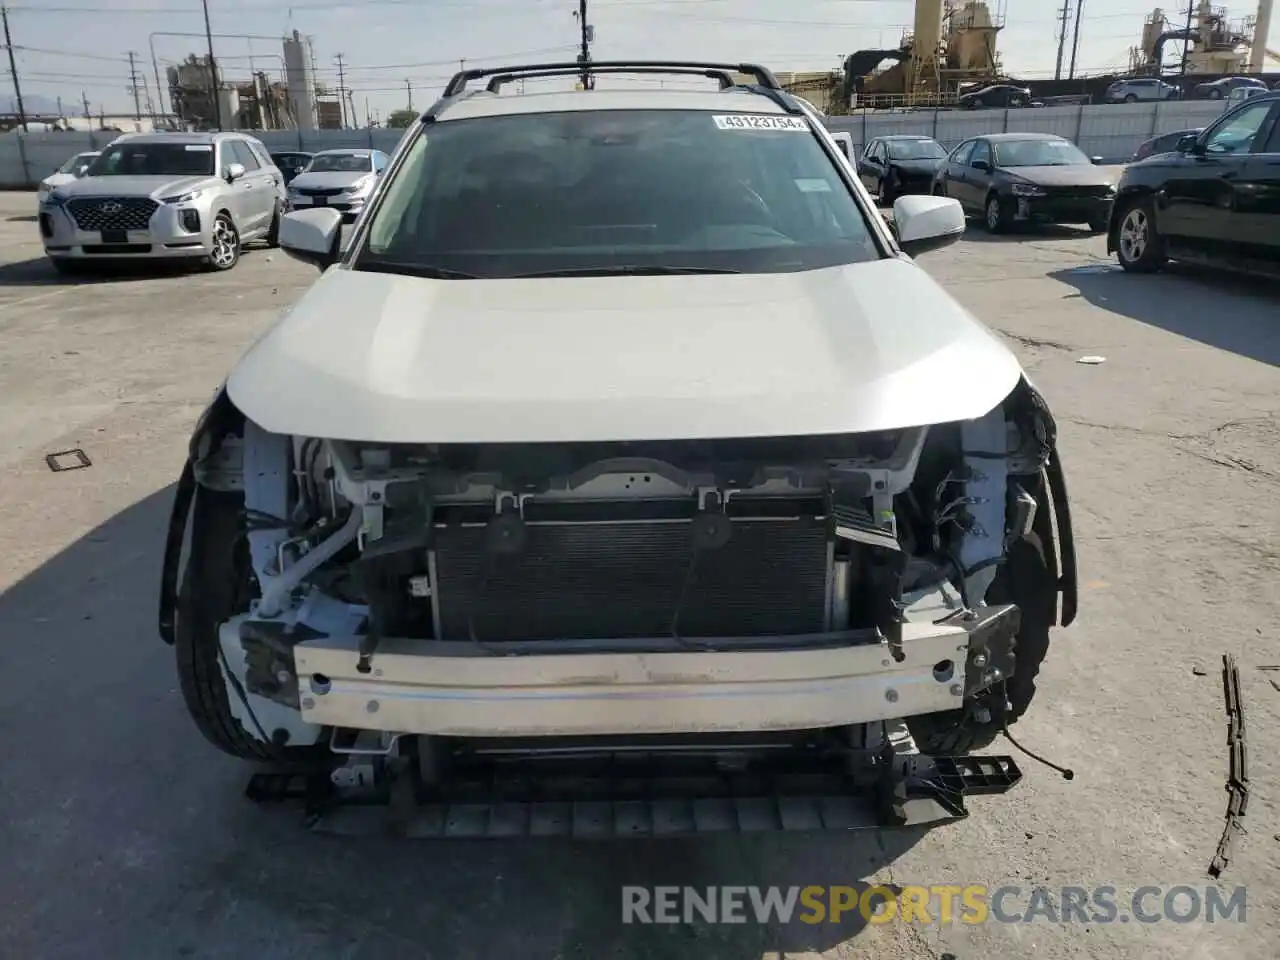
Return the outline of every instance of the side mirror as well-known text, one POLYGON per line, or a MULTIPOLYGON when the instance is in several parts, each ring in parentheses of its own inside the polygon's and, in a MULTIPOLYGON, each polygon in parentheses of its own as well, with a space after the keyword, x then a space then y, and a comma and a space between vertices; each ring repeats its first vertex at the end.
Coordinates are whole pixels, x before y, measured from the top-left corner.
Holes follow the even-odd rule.
POLYGON ((992 168, 991 164, 987 161, 982 159, 976 159, 971 162, 971 167, 974 169, 985 172, 990 172, 992 168))
POLYGON ((279 230, 279 244, 286 254, 323 271, 337 261, 341 254, 342 230, 342 213, 329 207, 294 211, 286 214, 281 218, 279 230))
POLYGON ((89 164, 82 164, 78 169, 76 175, 77 177, 81 177, 85 175, 89 168, 89 164))
POLYGON ((1103 162, 1103 157, 1099 156, 1093 156, 1089 158, 1093 165, 1101 165, 1103 162))
POLYGON ((921 195, 905 195, 894 202, 893 212, 898 242, 903 251, 913 257, 926 252, 950 245, 959 239, 964 233, 966 224, 964 212, 959 202, 950 198, 921 195))
POLYGON ((1187 153, 1192 152, 1198 140, 1198 136, 1194 134, 1187 134, 1179 137, 1175 149, 1178 153, 1187 153))
POLYGON ((225 178, 229 183, 244 177, 246 173, 246 169, 243 164, 236 162, 228 165, 225 172, 225 178))

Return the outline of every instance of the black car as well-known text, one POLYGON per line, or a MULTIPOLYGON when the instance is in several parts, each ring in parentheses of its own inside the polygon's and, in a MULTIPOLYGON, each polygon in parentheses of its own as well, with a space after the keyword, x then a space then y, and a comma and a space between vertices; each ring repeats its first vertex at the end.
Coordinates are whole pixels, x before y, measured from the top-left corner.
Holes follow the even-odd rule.
POLYGON ((286 185, 307 167, 314 155, 310 152, 294 151, 292 152, 276 152, 271 154, 272 159, 283 174, 286 185))
POLYGON ((935 174, 947 155, 946 150, 934 139, 921 135, 891 135, 872 139, 867 145, 857 164, 859 176, 865 186, 872 191, 881 204, 890 206, 899 195, 916 193, 929 194, 935 174))
POLYGON ((1223 99, 1229 96, 1231 91, 1239 87, 1249 86, 1268 90, 1267 84, 1263 81, 1254 77, 1238 76, 1229 76, 1214 81, 1199 84, 1192 88, 1192 98, 1197 99, 1223 99))
POLYGON ((1127 272, 1156 272, 1170 259, 1204 263, 1271 275, 1280 275, 1280 93, 1268 93, 1251 98, 1229 110, 1199 134, 1184 136, 1175 153, 1157 155, 1128 166, 1120 179, 1108 233, 1108 248, 1127 272))
POLYGON ((1084 223, 1097 233, 1107 228, 1119 168, 1100 166, 1100 158, 1090 158, 1070 141, 1052 134, 1011 133, 987 135, 964 141, 946 159, 935 178, 932 193, 957 199, 968 214, 980 215, 990 232, 1004 232, 1019 223, 1084 223))
POLYGON ((957 98, 957 105, 965 109, 1026 107, 1032 105, 1033 100, 1030 89, 1010 84, 995 84, 973 91, 969 91, 957 98))
POLYGON ((1188 136, 1198 136, 1203 128, 1196 127, 1175 131, 1156 136, 1144 141, 1130 158, 1130 162, 1136 162, 1157 154, 1172 152, 1176 150, 1178 143, 1188 136))

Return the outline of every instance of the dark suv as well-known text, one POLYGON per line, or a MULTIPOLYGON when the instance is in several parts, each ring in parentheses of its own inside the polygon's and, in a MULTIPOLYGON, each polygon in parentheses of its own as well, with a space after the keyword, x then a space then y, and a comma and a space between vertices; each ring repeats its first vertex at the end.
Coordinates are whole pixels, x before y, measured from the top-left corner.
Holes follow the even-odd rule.
POLYGON ((1193 261, 1250 272, 1280 275, 1280 92, 1254 96, 1227 112, 1200 133, 1184 135, 1173 153, 1159 154, 1129 165, 1120 180, 1108 230, 1108 252, 1116 252, 1120 265, 1129 272, 1155 272, 1168 260, 1193 261))

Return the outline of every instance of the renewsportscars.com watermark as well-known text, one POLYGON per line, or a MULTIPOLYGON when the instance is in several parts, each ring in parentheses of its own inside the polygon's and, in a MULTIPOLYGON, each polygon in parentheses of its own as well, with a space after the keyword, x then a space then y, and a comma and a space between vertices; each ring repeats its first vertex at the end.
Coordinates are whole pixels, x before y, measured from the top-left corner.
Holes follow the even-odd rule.
POLYGON ((624 923, 789 923, 795 920, 809 924, 838 923, 856 916, 871 924, 899 922, 927 925, 1041 922, 1095 924, 1126 923, 1246 922, 1246 888, 1241 885, 1228 892, 1214 886, 1143 886, 1124 896, 1114 887, 1063 886, 1059 888, 973 885, 904 886, 896 891, 888 887, 819 886, 785 887, 727 886, 698 888, 670 886, 623 886, 622 891, 622 918, 624 923))

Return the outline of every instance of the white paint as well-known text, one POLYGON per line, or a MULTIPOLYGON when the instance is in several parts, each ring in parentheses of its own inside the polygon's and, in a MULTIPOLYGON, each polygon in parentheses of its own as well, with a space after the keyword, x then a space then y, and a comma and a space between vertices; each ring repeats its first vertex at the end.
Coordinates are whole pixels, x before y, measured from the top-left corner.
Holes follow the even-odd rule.
POLYGON ((244 357, 227 380, 231 399, 247 416, 271 432, 379 442, 552 442, 804 435, 882 430, 981 417, 1003 400, 1022 375, 1016 358, 1005 344, 949 296, 925 271, 904 259, 885 259, 812 271, 753 275, 518 279, 447 281, 331 268, 244 357))

